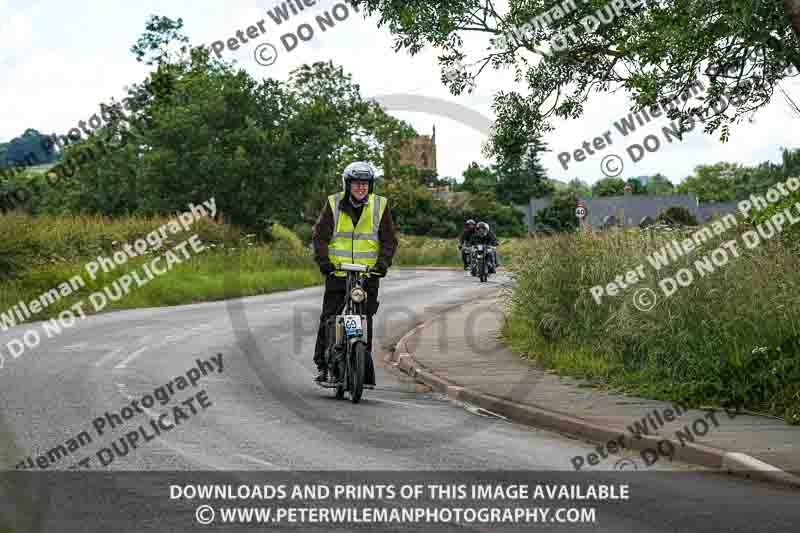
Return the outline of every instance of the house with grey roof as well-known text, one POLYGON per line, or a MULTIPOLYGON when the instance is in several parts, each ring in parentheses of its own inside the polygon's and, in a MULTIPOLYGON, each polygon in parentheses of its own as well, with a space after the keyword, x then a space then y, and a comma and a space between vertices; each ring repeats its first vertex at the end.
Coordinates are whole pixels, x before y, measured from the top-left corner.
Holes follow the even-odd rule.
MULTIPOLYGON (((652 195, 635 195, 627 192, 621 196, 586 198, 578 198, 587 211, 586 224, 596 228, 612 226, 630 227, 639 225, 647 218, 655 220, 662 211, 674 206, 685 207, 701 224, 714 216, 737 211, 737 202, 721 202, 700 204, 694 194, 652 195)), ((551 196, 542 198, 531 198, 528 205, 514 206, 525 213, 526 224, 529 229, 533 228, 537 211, 550 206, 552 202, 551 196)))

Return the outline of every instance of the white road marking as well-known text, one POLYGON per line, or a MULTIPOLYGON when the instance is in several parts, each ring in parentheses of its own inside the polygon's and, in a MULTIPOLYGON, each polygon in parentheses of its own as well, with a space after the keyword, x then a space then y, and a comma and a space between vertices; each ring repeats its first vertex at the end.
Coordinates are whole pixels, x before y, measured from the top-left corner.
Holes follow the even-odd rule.
POLYGON ((414 403, 403 402, 376 398, 369 397, 367 401, 373 401, 383 403, 388 403, 400 405, 407 407, 414 407, 426 409, 432 408, 434 406, 429 406, 421 405, 414 403))
POLYGON ((144 352, 148 348, 149 347, 145 346, 134 352, 121 362, 114 367, 116 369, 122 369, 127 367, 127 364, 144 352))
POLYGON ((95 367, 99 367, 112 358, 117 355, 122 351, 122 348, 118 348, 103 356, 103 357, 94 364, 95 367))
POLYGON ((287 470, 272 463, 244 454, 235 454, 236 456, 249 461, 259 464, 270 467, 270 468, 282 470, 287 470))
POLYGON ((83 349, 85 349, 88 345, 87 343, 83 342, 84 343, 79 343, 66 346, 65 346, 61 349, 68 351, 75 351, 83 349))

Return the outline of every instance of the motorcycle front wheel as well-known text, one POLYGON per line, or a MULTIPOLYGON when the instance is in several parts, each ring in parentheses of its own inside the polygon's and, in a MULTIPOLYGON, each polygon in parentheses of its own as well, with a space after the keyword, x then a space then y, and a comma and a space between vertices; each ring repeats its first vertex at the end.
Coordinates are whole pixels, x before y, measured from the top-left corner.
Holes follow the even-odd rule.
POLYGON ((350 373, 349 377, 350 383, 350 395, 352 403, 358 403, 362 397, 365 374, 367 353, 366 352, 366 347, 361 341, 354 345, 351 357, 350 373))
POLYGON ((345 394, 347 381, 347 372, 345 359, 343 356, 337 364, 336 373, 336 378, 338 383, 341 383, 336 387, 335 396, 338 399, 343 399, 345 394))

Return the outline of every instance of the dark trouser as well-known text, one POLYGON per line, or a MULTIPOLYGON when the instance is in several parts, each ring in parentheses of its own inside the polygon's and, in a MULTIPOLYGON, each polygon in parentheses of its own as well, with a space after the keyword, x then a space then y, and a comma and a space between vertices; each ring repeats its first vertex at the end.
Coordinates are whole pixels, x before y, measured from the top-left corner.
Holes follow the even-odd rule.
MULTIPOLYGON (((326 343, 325 334, 325 323, 328 318, 338 313, 342 307, 346 293, 346 279, 329 276, 327 277, 319 328, 315 346, 314 361, 318 368, 322 368, 326 365, 325 358, 326 343)), ((378 300, 379 281, 375 278, 369 278, 366 285, 367 297, 366 313, 367 317, 367 333, 368 337, 367 352, 372 353, 373 327, 373 316, 377 311, 379 305, 378 300)), ((374 384, 374 369, 368 368, 368 378, 365 383, 374 384), (369 379, 371 373, 373 380, 369 379)))
POLYGON ((462 259, 464 268, 466 269, 468 265, 468 255, 466 247, 465 246, 462 250, 462 259))

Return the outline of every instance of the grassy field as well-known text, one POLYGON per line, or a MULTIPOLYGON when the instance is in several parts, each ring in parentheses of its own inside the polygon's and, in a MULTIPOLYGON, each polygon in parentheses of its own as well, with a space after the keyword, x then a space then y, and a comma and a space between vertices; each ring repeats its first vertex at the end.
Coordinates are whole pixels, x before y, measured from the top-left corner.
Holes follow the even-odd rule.
MULTIPOLYGON (((423 265, 436 266, 461 266, 462 262, 457 239, 447 239, 400 235, 398 251, 394 259, 394 266, 419 266, 423 265)), ((512 255, 515 245, 521 239, 508 239, 498 238, 498 260, 502 265, 512 255)))
POLYGON ((527 240, 519 245, 512 267, 513 287, 506 294, 509 315, 504 334, 510 347, 566 374, 594 379, 609 386, 655 398, 682 402, 691 406, 708 405, 739 406, 775 414, 792 423, 800 423, 800 263, 797 246, 777 237, 749 251, 740 241, 741 255, 706 276, 698 275, 694 262, 750 227, 738 225, 657 273, 645 258, 669 240, 686 238, 674 233, 655 234, 638 230, 597 234, 570 234, 527 240), (599 305, 589 291, 592 287, 605 284, 644 263, 646 279, 616 296, 605 296, 599 305), (693 270, 695 281, 666 298, 657 282, 683 268, 693 270), (649 288, 658 299, 651 311, 638 300, 641 311, 633 302, 637 289, 649 288))
MULTIPOLYGON (((102 272, 93 280, 85 269, 85 265, 101 256, 107 257, 166 223, 169 219, 135 217, 110 219, 93 216, 30 216, 16 212, 0 216, 0 313, 4 313, 20 301, 28 302, 79 274, 87 286, 48 306, 31 319, 36 320, 51 318, 126 274, 138 271, 143 278, 143 264, 196 233, 207 249, 176 266, 166 274, 157 277, 142 287, 134 287, 126 296, 110 303, 104 310, 165 306, 262 294, 320 284, 323 280, 314 262, 310 248, 288 229, 278 226, 274 230, 275 240, 268 244, 256 242, 253 235, 247 235, 232 226, 202 219, 188 231, 171 236, 164 249, 135 259, 107 273, 102 272)), ((456 241, 399 235, 400 244, 393 266, 457 266, 461 264, 456 241)), ((508 252, 511 240, 500 250, 508 252)))
POLYGON ((99 217, 32 217, 16 213, 0 216, 0 251, 0 312, 4 312, 19 301, 28 301, 79 274, 87 286, 47 307, 33 319, 50 318, 132 270, 142 272, 142 265, 196 233, 207 249, 197 254, 141 287, 135 287, 127 296, 109 304, 107 309, 119 309, 180 304, 259 294, 319 284, 322 279, 308 251, 294 234, 284 228, 276 227, 274 243, 260 246, 253 238, 228 225, 202 219, 188 231, 171 236, 164 249, 147 254, 106 273, 102 272, 93 280, 85 269, 86 263, 100 256, 108 256, 124 244, 132 243, 167 222, 167 218, 131 218, 110 220, 99 217))

